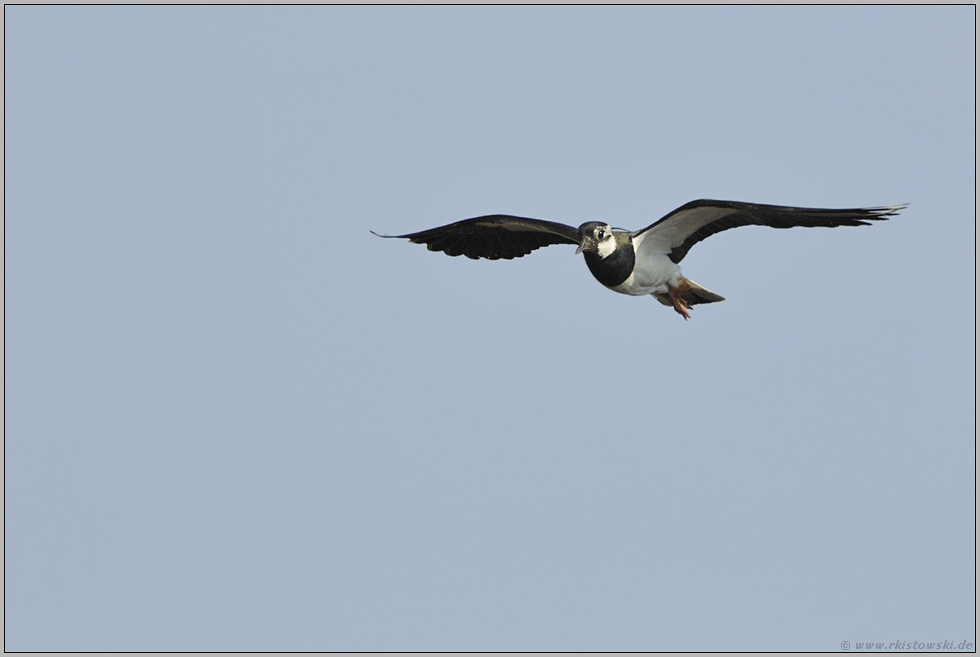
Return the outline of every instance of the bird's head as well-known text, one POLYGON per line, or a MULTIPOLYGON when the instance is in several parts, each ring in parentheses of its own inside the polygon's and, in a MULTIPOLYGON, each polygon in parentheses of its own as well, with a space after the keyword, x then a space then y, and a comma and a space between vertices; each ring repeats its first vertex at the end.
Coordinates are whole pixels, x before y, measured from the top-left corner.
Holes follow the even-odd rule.
POLYGON ((580 245, 575 254, 585 252, 595 254, 605 259, 617 249, 617 241, 611 226, 600 222, 588 222, 581 225, 578 229, 578 234, 580 241, 580 245))

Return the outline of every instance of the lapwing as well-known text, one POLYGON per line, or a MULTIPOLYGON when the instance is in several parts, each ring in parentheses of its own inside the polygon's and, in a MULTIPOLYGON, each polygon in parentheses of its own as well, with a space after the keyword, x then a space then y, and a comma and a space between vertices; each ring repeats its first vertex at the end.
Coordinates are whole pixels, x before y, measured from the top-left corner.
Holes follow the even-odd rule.
POLYGON ((490 215, 472 218, 420 232, 396 236, 373 234, 387 238, 403 238, 451 256, 464 255, 472 259, 511 259, 524 256, 541 247, 556 244, 577 244, 576 254, 582 253, 593 276, 602 284, 613 291, 634 296, 651 295, 664 305, 670 306, 686 320, 693 305, 724 301, 723 297, 704 288, 681 274, 679 264, 695 244, 718 232, 742 226, 755 225, 776 228, 858 226, 895 216, 907 204, 855 209, 828 209, 779 206, 715 200, 696 200, 681 206, 646 228, 633 232, 611 227, 608 223, 589 221, 576 228, 560 223, 508 215, 490 215))

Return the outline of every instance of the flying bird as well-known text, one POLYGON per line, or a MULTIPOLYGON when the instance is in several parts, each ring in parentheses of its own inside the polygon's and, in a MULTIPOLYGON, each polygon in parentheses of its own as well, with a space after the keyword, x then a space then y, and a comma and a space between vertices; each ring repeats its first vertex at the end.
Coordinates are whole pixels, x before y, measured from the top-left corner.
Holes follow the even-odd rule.
POLYGON ((695 244, 719 232, 740 226, 755 225, 776 228, 858 226, 895 216, 907 204, 855 209, 827 209, 777 206, 730 201, 696 200, 681 206, 646 228, 633 232, 614 228, 603 222, 589 221, 576 228, 560 223, 507 215, 490 215, 473 218, 415 233, 396 236, 373 234, 387 238, 403 238, 451 256, 464 255, 472 259, 511 259, 524 256, 539 248, 554 244, 573 244, 578 246, 575 254, 582 253, 593 276, 602 284, 613 291, 634 296, 650 295, 689 320, 692 305, 724 301, 723 297, 708 290, 682 275, 679 264, 695 244))

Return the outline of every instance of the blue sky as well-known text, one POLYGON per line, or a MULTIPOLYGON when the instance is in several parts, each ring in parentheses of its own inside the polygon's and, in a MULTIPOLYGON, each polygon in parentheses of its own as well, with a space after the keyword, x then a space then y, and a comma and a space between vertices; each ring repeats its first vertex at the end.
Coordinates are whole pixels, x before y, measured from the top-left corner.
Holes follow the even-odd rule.
POLYGON ((6 7, 5 12, 5 615, 7 650, 838 650, 842 641, 975 641, 975 7, 944 7, 702 8, 6 7), (511 262, 470 261, 371 236, 369 230, 398 235, 482 214, 507 213, 577 224, 592 220, 638 229, 696 197, 828 208, 911 203, 898 218, 866 228, 725 231, 696 246, 683 263, 684 273, 728 300, 696 309, 688 323, 652 299, 619 296, 598 285, 572 247, 555 246, 511 262))

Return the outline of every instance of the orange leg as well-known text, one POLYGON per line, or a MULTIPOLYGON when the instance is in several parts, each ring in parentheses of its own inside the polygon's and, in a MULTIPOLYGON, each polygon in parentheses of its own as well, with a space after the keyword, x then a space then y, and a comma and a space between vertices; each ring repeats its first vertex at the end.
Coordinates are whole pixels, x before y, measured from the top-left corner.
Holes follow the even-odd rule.
POLYGON ((683 316, 686 321, 691 317, 689 313, 690 305, 682 298, 675 294, 675 290, 672 288, 668 288, 668 296, 672 303, 675 311, 683 316))

